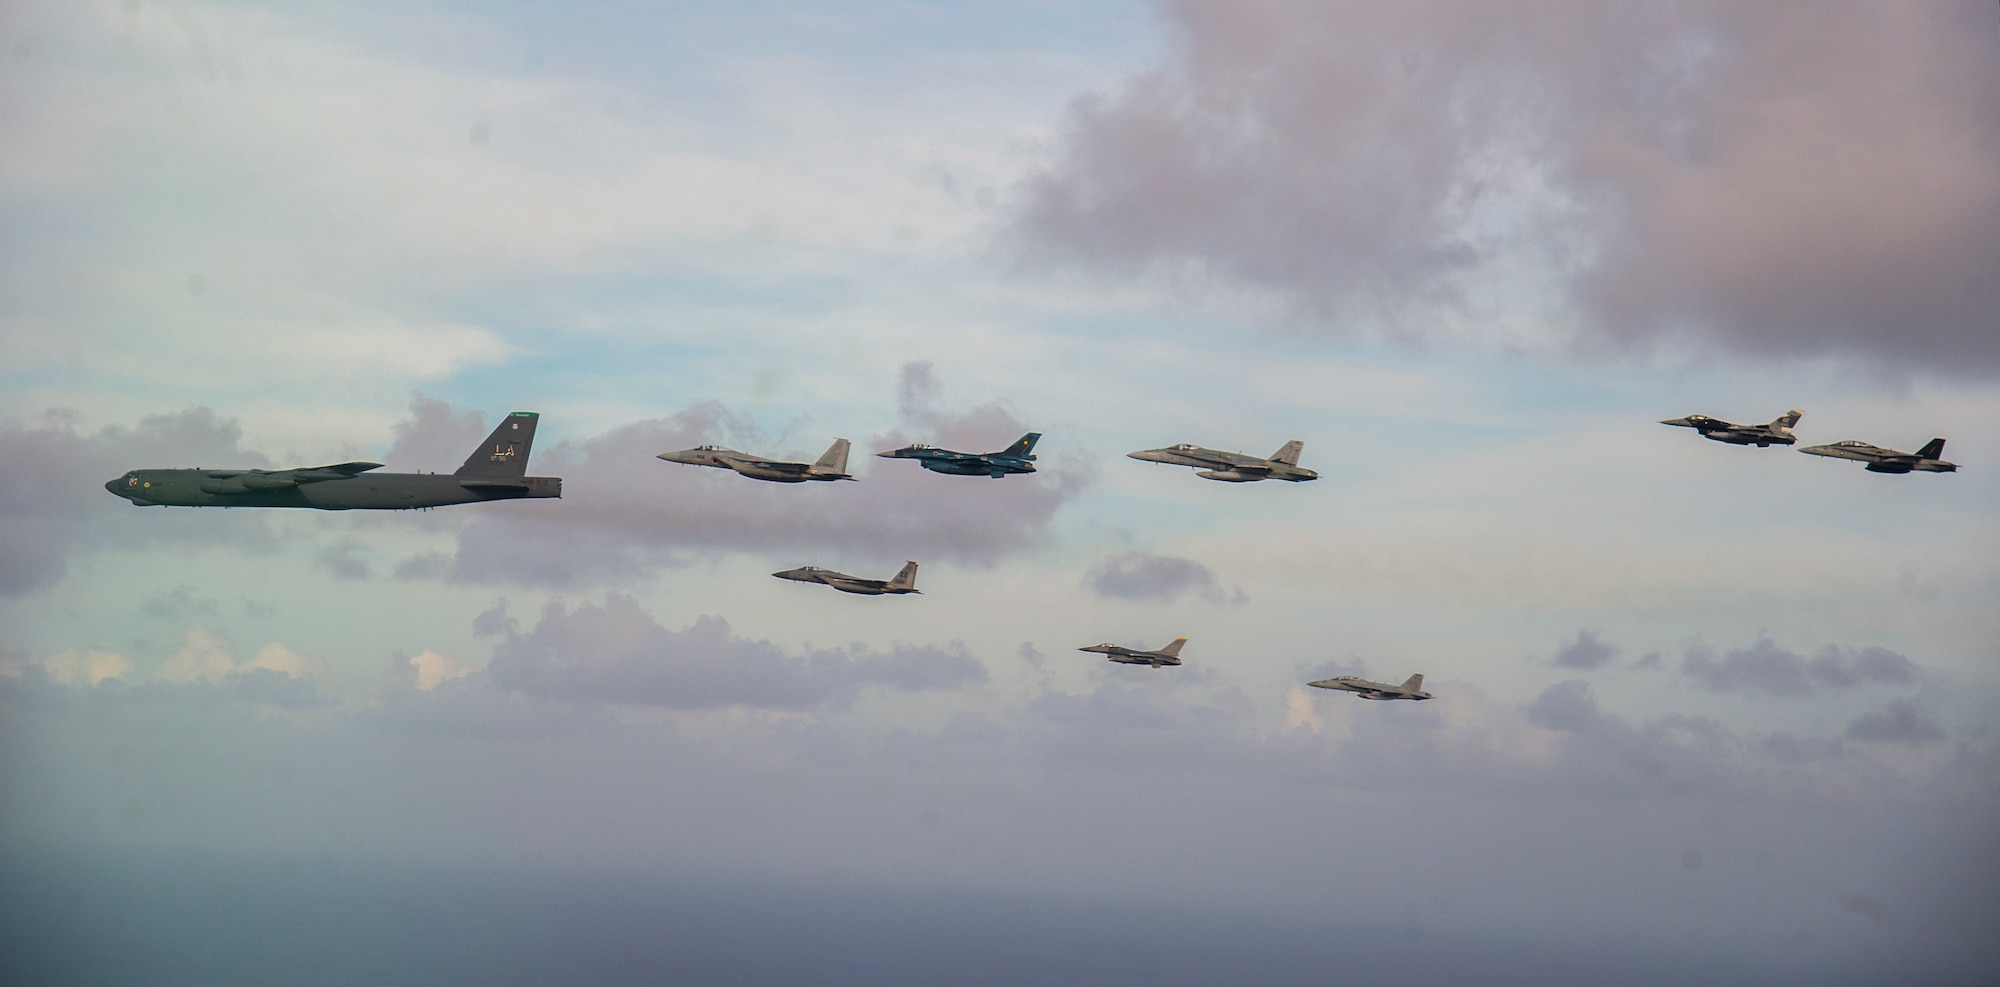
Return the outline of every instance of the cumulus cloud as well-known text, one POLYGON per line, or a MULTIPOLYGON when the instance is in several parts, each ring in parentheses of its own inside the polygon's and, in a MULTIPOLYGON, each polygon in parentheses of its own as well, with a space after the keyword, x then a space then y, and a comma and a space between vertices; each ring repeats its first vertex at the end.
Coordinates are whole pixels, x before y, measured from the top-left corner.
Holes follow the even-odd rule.
POLYGON ((1850 723, 1843 735, 1848 739, 1872 743, 1926 744, 1944 740, 1945 734, 1941 727, 1912 700, 1905 699, 1892 701, 1876 709, 1868 711, 1850 723))
POLYGON ((1129 550, 1108 558, 1086 573, 1083 582, 1099 595, 1108 598, 1158 603, 1169 603, 1191 593, 1208 602, 1238 605, 1247 602, 1247 597, 1240 587, 1224 590, 1212 570, 1201 563, 1188 559, 1129 550))
POLYGON ((1619 650, 1615 646, 1599 638, 1591 631, 1579 628, 1575 639, 1558 650, 1552 658, 1552 664, 1560 667, 1586 670, 1599 668, 1609 663, 1619 650))
POLYGON ((1865 685, 1908 685, 1917 682, 1918 667, 1903 655, 1877 646, 1853 649, 1829 645, 1810 658, 1788 650, 1765 638, 1748 649, 1731 650, 1719 658, 1707 649, 1691 649, 1684 658, 1681 672, 1707 688, 1719 692, 1751 690, 1778 696, 1805 696, 1820 688, 1847 689, 1865 685))
MULTIPOLYGON (((928 364, 910 364, 899 378, 899 406, 909 431, 857 439, 850 468, 862 482, 783 484, 751 480, 726 471, 662 462, 655 455, 711 442, 769 455, 786 454, 773 440, 718 403, 697 404, 670 417, 632 423, 592 438, 535 453, 530 472, 564 477, 562 501, 482 506, 461 531, 455 553, 414 555, 399 562, 397 573, 416 578, 437 572, 454 582, 574 586, 644 575, 698 550, 785 551, 804 563, 841 553, 988 564, 1037 544, 1058 511, 1091 483, 1092 470, 1080 457, 1043 454, 1039 473, 996 480, 935 474, 909 463, 875 460, 867 454, 919 441, 979 452, 1001 449, 1032 428, 1006 406, 992 403, 954 412, 937 405, 941 386, 928 364)), ((431 428, 450 415, 425 408, 431 428)))
POLYGON ((208 512, 137 508, 101 489, 105 482, 129 469, 211 465, 267 466, 265 457, 239 447, 241 433, 234 421, 219 418, 207 408, 195 408, 173 414, 149 416, 134 427, 108 426, 89 433, 79 431, 75 415, 55 411, 28 422, 0 421, 0 490, 0 595, 19 596, 44 590, 63 578, 71 555, 85 545, 115 542, 126 545, 171 541, 262 543, 266 530, 251 518, 208 512))
POLYGON ((532 629, 522 633, 502 611, 490 611, 476 623, 501 634, 485 673, 496 687, 532 697, 593 704, 635 704, 680 709, 735 707, 807 710, 848 705, 867 687, 907 690, 955 689, 987 682, 986 669, 960 645, 897 645, 885 653, 859 647, 816 649, 792 656, 770 642, 737 637, 721 617, 705 616, 678 632, 662 627, 630 597, 613 593, 601 604, 584 604, 572 610, 553 600, 532 629))
POLYGON ((2000 282, 1987 270, 2000 249, 2000 48, 1992 5, 1974 1, 1803 7, 1708 1, 1667 5, 1557 0, 1501 7, 1445 2, 1175 0, 1165 6, 1176 43, 1166 61, 1110 96, 1080 99, 1056 162, 1028 184, 1017 224, 1030 251, 1104 268, 1190 271, 1272 290, 1330 329, 1386 324, 1415 335, 1461 332, 1504 344, 1517 342, 1481 295, 1544 295, 1531 323, 1575 322, 1583 342, 1621 346, 1689 333, 1762 356, 1839 354, 1908 367, 1985 375, 2000 371, 2000 282))
POLYGON ((205 627, 195 626, 184 632, 182 646, 156 668, 145 685, 216 688, 241 701, 281 706, 300 707, 323 705, 331 701, 320 695, 315 679, 318 663, 279 642, 266 643, 246 660, 237 662, 228 640, 205 627))
POLYGON ((99 650, 70 650, 51 656, 41 664, 51 680, 62 683, 80 683, 94 686, 109 679, 122 679, 131 674, 134 666, 130 660, 117 653, 99 650))

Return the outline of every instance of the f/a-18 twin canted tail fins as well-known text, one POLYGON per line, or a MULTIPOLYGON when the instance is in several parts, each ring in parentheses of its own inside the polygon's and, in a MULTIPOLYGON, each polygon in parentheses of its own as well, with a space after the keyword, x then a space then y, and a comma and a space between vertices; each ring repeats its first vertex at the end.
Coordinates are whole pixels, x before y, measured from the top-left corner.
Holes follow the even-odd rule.
POLYGON ((462 477, 493 478, 519 478, 525 475, 538 417, 535 412, 513 412, 508 415, 478 449, 473 452, 455 474, 462 477))
POLYGON ((1411 675, 1402 685, 1401 690, 1408 692, 1414 692, 1421 691, 1424 678, 1423 674, 1420 673, 1411 675))
POLYGON ((915 591, 915 581, 918 563, 909 560, 905 565, 889 582, 887 588, 891 590, 904 590, 915 591))
POLYGON ((1160 653, 1168 656, 1177 658, 1182 648, 1187 642, 1187 638, 1184 637, 1176 639, 1160 649, 1160 653))
POLYGON ((1270 457, 1271 461, 1282 464, 1296 466, 1303 449, 1303 443, 1300 439, 1287 442, 1284 446, 1270 457))
POLYGON ((832 444, 813 465, 814 472, 822 473, 846 474, 851 443, 846 438, 837 438, 832 444))
POLYGON ((1018 441, 1003 451, 992 455, 1004 457, 1031 458, 1032 451, 1042 434, 1030 432, 1021 437, 1018 441))
POLYGON ((1803 412, 1799 409, 1791 409, 1770 423, 1771 427, 1786 429, 1792 428, 1801 419, 1803 412))
POLYGON ((1933 438, 1930 442, 1924 445, 1916 454, 1919 458, 1935 460, 1941 458, 1946 439, 1942 438, 1933 438))

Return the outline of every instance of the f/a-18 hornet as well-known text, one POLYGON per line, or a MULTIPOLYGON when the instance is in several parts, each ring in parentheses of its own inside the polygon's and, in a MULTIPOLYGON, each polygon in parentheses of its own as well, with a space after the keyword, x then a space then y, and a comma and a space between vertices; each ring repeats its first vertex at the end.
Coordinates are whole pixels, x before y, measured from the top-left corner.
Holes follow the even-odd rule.
POLYGON ((959 475, 981 475, 1000 478, 1010 474, 1035 472, 1033 449, 1041 435, 1030 431, 1011 446, 999 452, 984 454, 974 454, 946 450, 923 444, 916 444, 876 454, 884 458, 915 458, 923 468, 936 472, 959 475))
POLYGON ((828 585, 842 592, 865 595, 920 594, 914 585, 918 563, 910 561, 890 580, 866 579, 814 566, 805 566, 772 574, 775 578, 828 585))
POLYGON ((1798 409, 1791 409, 1767 425, 1740 425, 1698 414, 1671 420, 1663 420, 1661 424, 1694 428, 1705 438, 1730 444, 1753 445, 1763 448, 1773 445, 1792 445, 1796 441, 1792 429, 1804 412, 1798 409))
POLYGON ((513 411, 453 474, 375 472, 382 464, 359 462, 280 470, 246 469, 138 469, 105 483, 106 489, 138 506, 251 507, 283 507, 334 510, 365 509, 388 510, 424 508, 509 499, 561 497, 561 478, 524 475, 539 414, 513 411))
POLYGON ((1420 673, 1412 675, 1400 686, 1366 680, 1355 676, 1341 676, 1307 683, 1312 687, 1357 693, 1362 699, 1377 700, 1428 700, 1433 698, 1429 693, 1421 691, 1424 676, 1420 673))
POLYGON ((775 461, 712 445, 702 445, 693 449, 659 454, 656 458, 670 462, 730 469, 744 476, 765 481, 792 483, 815 481, 855 480, 846 472, 850 441, 838 437, 818 460, 812 464, 775 461))
POLYGON ((1808 454, 1861 461, 1867 464, 1864 469, 1872 472, 1901 474, 1915 471, 1938 472, 1956 472, 1958 465, 1940 459, 1945 442, 1945 438, 1934 438, 1913 455, 1855 440, 1847 440, 1829 444, 1802 448, 1797 451, 1808 454))
POLYGON ((1315 480, 1319 475, 1314 471, 1298 467, 1297 462, 1303 447, 1303 441, 1292 440, 1267 459, 1184 444, 1130 453, 1128 458, 1198 468, 1197 476, 1207 479, 1228 482, 1252 482, 1268 479, 1277 479, 1295 482, 1315 480))
POLYGON ((1130 664, 1147 665, 1154 668, 1165 666, 1178 666, 1182 664, 1179 655, 1188 638, 1178 638, 1156 651, 1137 650, 1109 643, 1079 648, 1079 651, 1106 654, 1109 661, 1130 664))

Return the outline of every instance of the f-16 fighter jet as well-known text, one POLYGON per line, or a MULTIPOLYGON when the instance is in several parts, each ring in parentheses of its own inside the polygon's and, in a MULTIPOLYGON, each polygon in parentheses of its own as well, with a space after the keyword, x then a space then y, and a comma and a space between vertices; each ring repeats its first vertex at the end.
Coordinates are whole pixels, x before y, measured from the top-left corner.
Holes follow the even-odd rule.
POLYGON ((1940 460, 1946 439, 1934 438, 1914 454, 1899 452, 1856 440, 1846 440, 1830 444, 1801 448, 1800 452, 1813 455, 1856 460, 1866 463, 1865 469, 1872 472, 1901 474, 1916 471, 1939 472, 1955 472, 1958 468, 1957 464, 1940 460))
POLYGON ((880 595, 921 593, 914 585, 918 563, 910 561, 893 577, 887 581, 861 578, 814 566, 809 566, 773 573, 774 577, 789 580, 825 584, 843 592, 864 595, 880 595))
POLYGON ((1427 700, 1434 698, 1428 693, 1421 691, 1424 675, 1414 673, 1400 686, 1370 681, 1354 676, 1341 676, 1308 683, 1312 687, 1357 693, 1362 699, 1377 700, 1427 700))
POLYGON ((1178 656, 1187 639, 1178 638, 1156 651, 1136 650, 1109 643, 1079 648, 1078 651, 1107 654, 1109 661, 1130 664, 1147 665, 1154 668, 1165 666, 1178 666, 1183 664, 1178 656))
POLYGON ((1302 441, 1292 440, 1267 459, 1184 444, 1163 448, 1129 453, 1128 458, 1200 468, 1196 475, 1206 479, 1236 483, 1275 479, 1297 482, 1316 480, 1319 474, 1296 465, 1303 446, 1302 441))
POLYGON ((376 473, 382 464, 361 462, 281 470, 243 469, 136 469, 104 484, 107 490, 139 506, 252 507, 285 507, 330 510, 369 509, 412 509, 510 499, 561 497, 561 478, 524 475, 539 414, 515 411, 508 416, 455 473, 446 475, 423 473, 376 473))
POLYGON ((1792 445, 1796 441, 1791 429, 1802 416, 1802 411, 1793 409, 1766 425, 1739 425, 1697 414, 1678 419, 1662 420, 1661 424, 1694 428, 1705 438, 1731 444, 1754 445, 1763 448, 1772 445, 1792 445))
POLYGON ((746 477, 773 482, 796 483, 814 481, 855 480, 845 471, 850 445, 848 439, 838 438, 816 462, 811 464, 775 461, 712 445, 704 445, 688 450, 658 454, 657 458, 671 462, 730 469, 746 477))
POLYGON ((1031 453, 1041 434, 1030 432, 1006 449, 996 453, 974 454, 940 449, 929 445, 917 444, 876 454, 884 458, 915 458, 923 468, 941 473, 961 475, 981 475, 999 478, 1009 474, 1035 472, 1034 457, 1031 453))

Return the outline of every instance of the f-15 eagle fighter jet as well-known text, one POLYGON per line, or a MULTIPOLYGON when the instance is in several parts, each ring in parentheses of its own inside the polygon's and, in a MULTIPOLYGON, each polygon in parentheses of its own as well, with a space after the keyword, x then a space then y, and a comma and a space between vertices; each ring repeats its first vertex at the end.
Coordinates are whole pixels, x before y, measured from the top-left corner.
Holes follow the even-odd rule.
POLYGON ((827 585, 843 592, 864 595, 889 595, 921 593, 914 585, 918 564, 911 560, 890 580, 866 579, 814 566, 806 566, 771 574, 776 578, 827 585))
POLYGON ((730 469, 746 477, 773 482, 795 483, 814 481, 855 480, 846 472, 850 441, 838 437, 818 460, 812 464, 778 461, 712 445, 702 445, 693 449, 659 454, 656 458, 670 462, 730 469))

